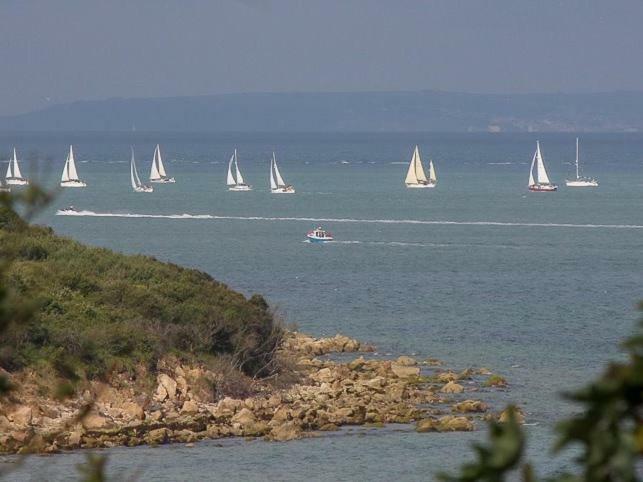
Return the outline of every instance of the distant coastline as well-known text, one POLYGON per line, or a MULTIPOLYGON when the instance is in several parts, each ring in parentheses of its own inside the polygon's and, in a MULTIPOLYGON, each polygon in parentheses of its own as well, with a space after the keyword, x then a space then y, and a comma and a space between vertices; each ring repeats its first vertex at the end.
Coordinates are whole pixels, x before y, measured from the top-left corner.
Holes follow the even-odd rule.
POLYGON ((402 92, 272 93, 226 94, 205 96, 158 98, 117 98, 66 103, 23 114, 0 117, 0 131, 72 131, 76 130, 118 132, 128 131, 285 132, 489 132, 643 132, 643 92, 617 92, 574 94, 475 94, 434 91, 402 92))

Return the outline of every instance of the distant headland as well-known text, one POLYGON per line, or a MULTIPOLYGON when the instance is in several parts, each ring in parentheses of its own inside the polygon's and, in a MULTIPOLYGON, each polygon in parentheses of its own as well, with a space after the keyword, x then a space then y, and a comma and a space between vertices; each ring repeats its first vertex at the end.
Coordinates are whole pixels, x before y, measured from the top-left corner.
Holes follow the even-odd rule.
POLYGON ((411 131, 436 132, 643 132, 643 92, 618 92, 571 94, 563 93, 541 94, 469 94, 426 90, 399 92, 277 93, 254 93, 162 98, 117 98, 66 103, 24 114, 0 117, 0 131, 130 131, 134 129, 142 131, 281 132, 351 132, 370 131, 407 132, 411 131))

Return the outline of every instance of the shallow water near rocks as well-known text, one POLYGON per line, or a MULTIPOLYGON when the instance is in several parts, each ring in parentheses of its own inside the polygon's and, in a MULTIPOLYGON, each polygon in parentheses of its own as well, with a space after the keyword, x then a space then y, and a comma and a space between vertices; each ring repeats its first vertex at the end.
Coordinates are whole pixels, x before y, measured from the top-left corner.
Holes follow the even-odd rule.
MULTIPOLYGON (((564 177, 573 173, 574 135, 539 135, 550 176, 561 188, 551 195, 525 192, 536 136, 525 134, 291 134, 78 134, 0 135, 0 153, 16 144, 26 160, 38 157, 51 160, 37 164, 44 183, 55 186, 68 144, 73 141, 79 172, 89 183, 88 189, 64 191, 38 221, 81 241, 130 253, 141 253, 204 270, 245 294, 262 293, 285 319, 309 334, 329 336, 338 332, 375 344, 380 356, 439 357, 449 369, 485 366, 509 379, 509 391, 488 390, 482 394, 497 410, 514 401, 527 411, 530 458, 547 473, 569 467, 568 456, 549 463, 554 421, 573 412, 558 394, 583 384, 619 353, 617 343, 629 334, 638 315, 634 304, 643 297, 643 134, 581 136, 581 155, 585 172, 600 179, 599 189, 565 189, 564 177), (129 145, 135 144, 140 172, 147 174, 155 143, 161 142, 167 170, 178 180, 175 185, 156 185, 153 194, 134 194, 129 186, 129 145), (432 156, 438 173, 438 188, 431 190, 406 190, 403 185, 405 164, 417 142, 426 161, 432 156), (229 193, 225 186, 227 160, 236 146, 242 171, 255 190, 248 193, 229 193), (298 194, 275 196, 267 192, 269 157, 274 148, 285 180, 295 185, 298 194), (306 231, 318 224, 331 231, 338 242, 319 245, 304 242, 306 231), (56 210, 71 204, 87 212, 85 216, 54 216, 56 210)), ((358 436, 349 431, 286 443, 235 440, 211 441, 185 446, 118 448, 100 451, 109 455, 108 473, 133 474, 140 470, 144 479, 185 480, 216 478, 287 480, 316 479, 425 480, 440 470, 452 469, 471 458, 470 442, 484 438, 486 431, 481 424, 475 433, 417 434, 411 430, 377 429, 358 436)), ((85 456, 83 452, 31 458, 11 476, 17 480, 39 480, 43 470, 51 481, 68 479, 85 456)))

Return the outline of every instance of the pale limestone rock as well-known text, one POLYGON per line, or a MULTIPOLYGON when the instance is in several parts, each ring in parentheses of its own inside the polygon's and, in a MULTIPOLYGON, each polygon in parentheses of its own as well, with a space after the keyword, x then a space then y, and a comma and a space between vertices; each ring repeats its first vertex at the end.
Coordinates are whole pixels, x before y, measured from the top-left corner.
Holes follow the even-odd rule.
POLYGON ((400 365, 396 363, 391 364, 391 369, 396 376, 402 378, 407 378, 417 376, 419 376, 420 372, 420 368, 416 366, 406 366, 400 365))
POLYGON ((197 413, 199 409, 199 408, 198 404, 194 401, 190 400, 184 402, 182 407, 181 409, 181 413, 197 413))
POLYGON ((396 364, 404 366, 413 366, 417 365, 417 361, 413 358, 408 356, 401 356, 396 360, 396 364))
POLYGON ((177 382, 167 375, 163 373, 158 375, 158 380, 159 384, 163 386, 167 393, 168 398, 171 400, 175 400, 177 387, 177 382))
POLYGON ((121 408, 123 412, 128 418, 137 420, 141 420, 145 418, 145 414, 143 408, 135 402, 124 402, 121 408))
POLYGON ((452 409, 457 412, 461 412, 465 413, 470 412, 482 412, 486 411, 488 407, 484 402, 477 400, 464 400, 466 401, 459 402, 453 405, 452 409))
POLYGON ((26 426, 31 424, 33 416, 33 412, 30 406, 20 406, 9 415, 9 419, 17 426, 26 426))
POLYGON ((453 381, 450 381, 439 390, 443 393, 460 393, 464 391, 464 387, 462 385, 458 384, 453 381))
POLYGON ((101 414, 95 413, 88 413, 81 421, 84 428, 89 430, 96 429, 106 428, 109 424, 109 420, 101 414))
POLYGON ((166 390, 162 384, 159 384, 155 393, 153 397, 154 400, 159 402, 163 402, 168 396, 167 390, 166 390))
POLYGON ((270 436, 273 440, 280 441, 286 441, 295 439, 300 437, 302 433, 301 427, 291 421, 290 421, 280 425, 272 428, 270 436))

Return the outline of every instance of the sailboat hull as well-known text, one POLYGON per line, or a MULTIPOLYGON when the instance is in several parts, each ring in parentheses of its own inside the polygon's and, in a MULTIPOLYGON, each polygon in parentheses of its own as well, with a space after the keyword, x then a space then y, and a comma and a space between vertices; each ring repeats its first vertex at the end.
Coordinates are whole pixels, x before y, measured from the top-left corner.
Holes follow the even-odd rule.
POLYGON ((598 187, 598 182, 595 180, 567 180, 566 182, 566 186, 569 187, 598 187))
POLYGON ((436 187, 436 183, 429 182, 425 184, 423 183, 407 183, 406 186, 408 188, 432 188, 436 187))
POLYGON ((166 178, 150 179, 150 182, 155 183, 165 184, 168 183, 174 183, 176 182, 174 178, 173 177, 171 178, 166 178))
POLYGON ((558 188, 557 185, 549 184, 535 184, 528 187, 529 191, 534 192, 552 192, 557 191, 558 188))
POLYGON ((271 193, 276 194, 293 194, 295 193, 295 189, 291 186, 286 186, 288 187, 283 187, 272 189, 271 188, 271 193))
POLYGON ((80 188, 87 187, 87 185, 85 182, 78 180, 71 180, 67 181, 61 181, 60 185, 61 187, 65 187, 80 188))
POLYGON ((248 185, 233 185, 228 188, 229 191, 251 191, 252 189, 252 187, 248 185))
POLYGON ((150 186, 140 186, 133 188, 134 192, 139 193, 149 193, 153 192, 153 188, 150 186))
POLYGON ((7 178, 5 181, 7 185, 28 185, 29 181, 25 179, 19 178, 7 178))

